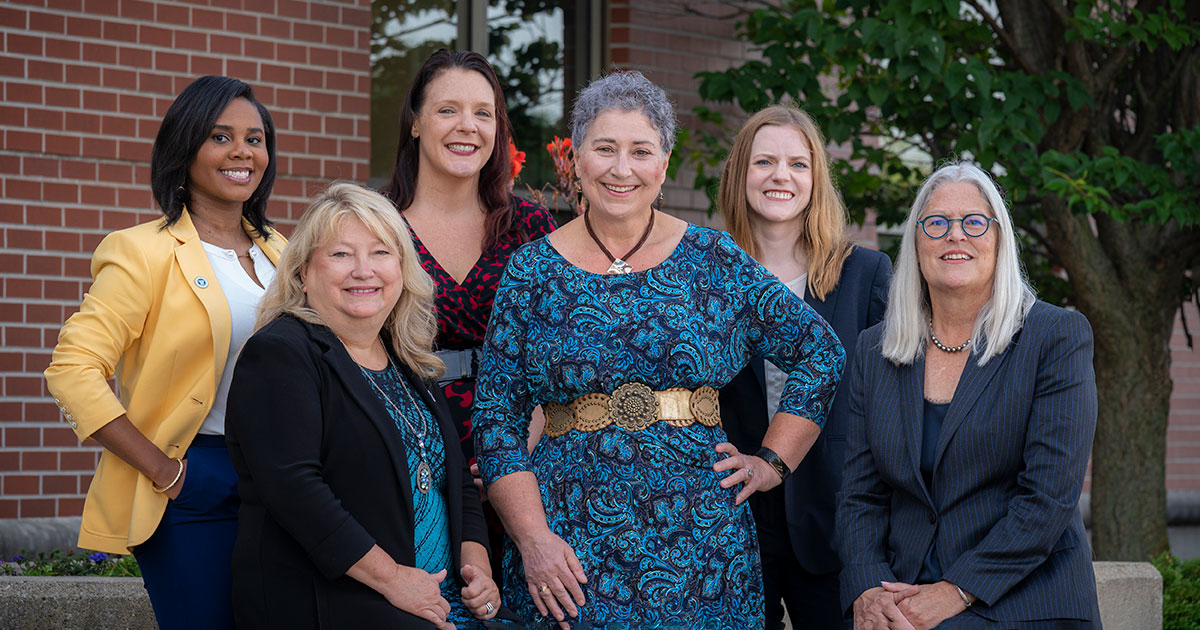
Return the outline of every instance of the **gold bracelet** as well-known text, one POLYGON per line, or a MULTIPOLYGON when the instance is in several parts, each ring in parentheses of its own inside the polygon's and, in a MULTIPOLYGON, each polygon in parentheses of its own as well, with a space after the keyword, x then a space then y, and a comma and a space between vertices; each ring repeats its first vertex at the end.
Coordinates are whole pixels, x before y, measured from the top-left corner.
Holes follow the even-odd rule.
POLYGON ((164 487, 160 488, 152 484, 152 489, 157 493, 163 493, 168 491, 176 485, 181 478, 184 471, 184 463, 180 457, 175 457, 174 460, 178 462, 179 466, 177 474, 171 483, 164 487))

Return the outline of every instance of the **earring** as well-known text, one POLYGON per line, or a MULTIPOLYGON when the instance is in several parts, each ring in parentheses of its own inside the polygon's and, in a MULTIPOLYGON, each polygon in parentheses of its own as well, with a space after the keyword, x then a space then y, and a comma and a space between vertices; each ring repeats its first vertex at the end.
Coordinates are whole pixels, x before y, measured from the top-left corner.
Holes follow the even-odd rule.
POLYGON ((664 203, 664 197, 662 192, 660 188, 657 199, 656 204, 655 210, 661 211, 664 203))

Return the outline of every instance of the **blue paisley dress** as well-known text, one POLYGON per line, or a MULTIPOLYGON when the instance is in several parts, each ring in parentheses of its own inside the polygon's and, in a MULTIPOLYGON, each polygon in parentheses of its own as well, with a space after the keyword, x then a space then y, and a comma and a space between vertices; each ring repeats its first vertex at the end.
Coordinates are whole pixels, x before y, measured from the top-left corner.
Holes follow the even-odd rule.
MULTIPOLYGON (((690 225, 671 256, 655 268, 622 276, 593 274, 568 263, 544 238, 525 245, 513 255, 500 285, 484 349, 473 419, 477 452, 486 484, 521 470, 535 473, 550 528, 575 550, 588 577, 579 620, 601 628, 694 628, 739 630, 763 626, 762 577, 749 504, 734 505, 737 488, 722 489, 712 466, 722 456, 713 449, 727 438, 722 428, 694 424, 679 429, 660 421, 637 433, 612 425, 595 432, 570 431, 559 437, 542 436, 531 456, 526 450, 530 410, 537 405, 555 401, 565 403, 590 392, 611 393, 622 384, 636 380, 654 389, 722 387, 755 356, 765 356, 790 374, 779 409, 823 423, 843 368, 844 352, 832 330, 814 311, 743 251, 725 233, 690 225)), ((539 618, 527 590, 519 555, 510 542, 505 555, 504 594, 506 604, 530 620, 539 618)))

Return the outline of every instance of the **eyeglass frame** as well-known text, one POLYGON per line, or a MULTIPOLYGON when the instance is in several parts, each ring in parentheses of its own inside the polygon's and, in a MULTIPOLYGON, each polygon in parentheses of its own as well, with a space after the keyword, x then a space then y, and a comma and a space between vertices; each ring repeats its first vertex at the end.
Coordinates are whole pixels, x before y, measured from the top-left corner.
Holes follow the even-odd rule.
POLYGON ((939 240, 948 236, 953 223, 957 221, 964 235, 973 238, 979 238, 987 234, 990 228, 991 222, 998 222, 997 218, 988 216, 981 213, 971 213, 956 219, 939 214, 930 214, 915 222, 921 227, 922 233, 927 237, 933 240, 939 240), (940 218, 947 221, 946 232, 938 236, 934 236, 929 233, 925 225, 925 221, 932 218, 940 218), (984 230, 978 234, 971 234, 965 228, 964 220, 972 217, 981 217, 986 220, 984 230))

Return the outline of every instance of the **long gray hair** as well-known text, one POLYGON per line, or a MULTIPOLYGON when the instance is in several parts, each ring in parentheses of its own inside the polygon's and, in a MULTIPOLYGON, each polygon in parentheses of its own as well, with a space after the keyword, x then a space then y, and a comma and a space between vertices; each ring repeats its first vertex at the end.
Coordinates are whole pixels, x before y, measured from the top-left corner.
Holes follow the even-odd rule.
POLYGON ((947 183, 969 183, 976 187, 987 202, 999 228, 992 295, 977 316, 971 339, 971 346, 980 366, 1005 350, 1022 325, 1025 316, 1035 300, 1035 294, 1022 269, 1012 219, 1004 200, 991 176, 975 165, 963 162, 953 162, 942 166, 929 176, 921 186, 904 225, 899 255, 890 289, 882 345, 882 355, 897 365, 911 365, 923 352, 929 335, 930 307, 928 287, 918 265, 916 242, 918 228, 917 224, 936 189, 947 183))

